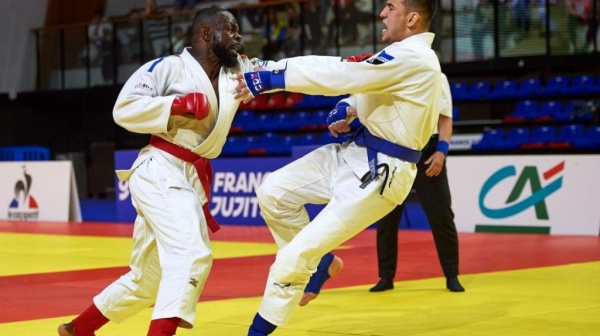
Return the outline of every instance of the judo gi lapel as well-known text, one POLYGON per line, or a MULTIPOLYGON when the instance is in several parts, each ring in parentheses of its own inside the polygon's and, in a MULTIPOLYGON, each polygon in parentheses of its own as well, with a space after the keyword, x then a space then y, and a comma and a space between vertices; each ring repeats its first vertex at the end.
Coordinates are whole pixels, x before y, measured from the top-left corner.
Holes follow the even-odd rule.
MULTIPOLYGON (((219 76, 219 88, 218 113, 215 126, 209 136, 193 151, 203 156, 209 158, 217 157, 220 153, 224 145, 236 112, 240 104, 240 100, 235 100, 232 93, 235 89, 237 82, 230 77, 234 74, 228 69, 222 66, 219 76)), ((214 93, 215 90, 210 91, 214 93)))

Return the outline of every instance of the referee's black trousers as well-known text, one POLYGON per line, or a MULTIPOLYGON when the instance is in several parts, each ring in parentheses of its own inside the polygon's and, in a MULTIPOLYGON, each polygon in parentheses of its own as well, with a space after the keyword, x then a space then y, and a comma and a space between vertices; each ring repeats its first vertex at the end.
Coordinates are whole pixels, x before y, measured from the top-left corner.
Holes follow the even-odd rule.
MULTIPOLYGON (((418 172, 413 185, 417 193, 419 200, 428 220, 433 236, 439 259, 445 277, 456 277, 459 273, 459 255, 457 231, 454 221, 454 214, 451 207, 451 199, 445 162, 440 174, 435 177, 428 177, 425 173, 428 166, 423 163, 436 151, 438 139, 434 134, 422 152, 421 159, 417 165, 418 172)), ((394 279, 397 267, 398 247, 398 228, 403 210, 403 205, 398 205, 393 211, 377 222, 377 249, 379 273, 379 278, 394 279)))

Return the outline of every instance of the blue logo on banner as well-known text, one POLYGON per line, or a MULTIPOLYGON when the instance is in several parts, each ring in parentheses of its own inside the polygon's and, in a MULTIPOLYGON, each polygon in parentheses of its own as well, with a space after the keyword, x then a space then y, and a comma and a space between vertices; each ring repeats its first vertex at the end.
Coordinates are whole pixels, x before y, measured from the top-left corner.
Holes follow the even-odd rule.
MULTIPOLYGON (((211 189, 211 198, 210 209, 217 222, 221 224, 264 225, 264 221, 261 216, 256 198, 255 191, 269 173, 281 167, 290 162, 292 158, 219 158, 211 161, 213 172, 213 183, 211 189)), ((118 192, 116 200, 117 218, 118 222, 135 222, 136 212, 132 205, 128 184, 115 179, 115 185, 118 192)), ((131 151, 116 151, 115 156, 115 169, 129 169, 137 157, 139 150, 131 151)))
POLYGON ((221 158, 210 161, 213 167, 213 180, 210 210, 218 223, 225 224, 255 225, 257 224, 264 225, 264 221, 261 216, 255 192, 257 188, 268 175, 271 172, 283 166, 291 161, 290 158, 221 158))

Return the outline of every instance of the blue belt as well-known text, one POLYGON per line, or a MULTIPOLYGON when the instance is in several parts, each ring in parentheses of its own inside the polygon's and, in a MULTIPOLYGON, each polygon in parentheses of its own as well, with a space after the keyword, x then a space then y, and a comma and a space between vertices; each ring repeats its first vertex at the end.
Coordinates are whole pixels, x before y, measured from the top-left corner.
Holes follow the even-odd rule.
POLYGON ((369 173, 361 179, 363 183, 361 186, 362 189, 377 177, 377 170, 378 166, 377 161, 377 153, 382 153, 392 157, 400 159, 407 162, 418 163, 421 156, 421 151, 416 150, 402 146, 375 136, 370 133, 367 128, 361 125, 354 133, 353 137, 356 144, 367 148, 368 161, 369 167, 369 173))

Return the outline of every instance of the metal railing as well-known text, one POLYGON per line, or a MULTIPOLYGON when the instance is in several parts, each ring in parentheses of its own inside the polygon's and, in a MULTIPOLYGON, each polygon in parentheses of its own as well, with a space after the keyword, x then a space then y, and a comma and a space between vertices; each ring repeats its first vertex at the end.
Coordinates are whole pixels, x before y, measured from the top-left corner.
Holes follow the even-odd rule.
MULTIPOLYGON (((593 55, 597 59, 599 50, 598 15, 598 1, 590 0, 589 19, 577 21, 567 10, 566 0, 537 1, 525 8, 519 7, 520 0, 512 2, 495 0, 480 0, 475 5, 472 1, 452 0, 436 16, 441 22, 432 25, 438 41, 434 46, 443 64, 455 64, 471 62, 487 62, 513 58, 593 55)), ((86 88, 99 85, 120 85, 142 64, 157 57, 180 52, 183 46, 189 45, 190 31, 194 10, 161 14, 149 17, 135 16, 110 19, 111 27, 102 41, 91 41, 88 34, 89 25, 85 24, 51 27, 35 30, 37 51, 37 90, 46 90, 86 88)), ((385 46, 381 43, 379 33, 383 27, 379 17, 382 3, 378 0, 355 0, 350 7, 319 7, 330 1, 312 0, 291 1, 287 0, 229 8, 238 19, 243 37, 244 53, 250 56, 272 59, 309 54, 321 54, 346 56, 379 50, 385 46), (275 32, 286 31, 281 37, 275 32)))

